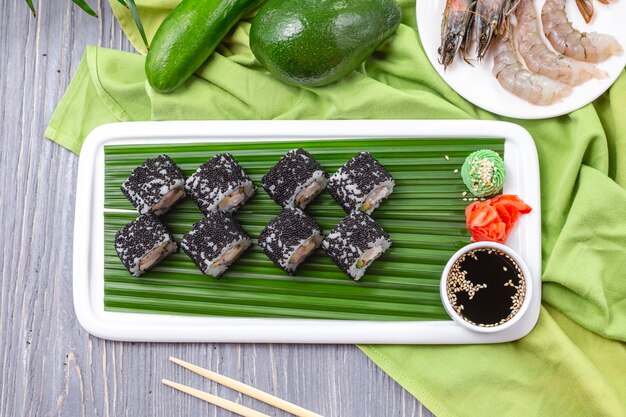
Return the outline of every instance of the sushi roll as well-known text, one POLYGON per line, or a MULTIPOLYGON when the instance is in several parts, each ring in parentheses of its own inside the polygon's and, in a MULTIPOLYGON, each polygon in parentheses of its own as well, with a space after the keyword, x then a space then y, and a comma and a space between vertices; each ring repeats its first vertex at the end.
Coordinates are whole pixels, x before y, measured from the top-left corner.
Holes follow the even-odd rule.
POLYGON ((137 209, 140 214, 153 213, 157 215, 161 215, 168 211, 173 205, 185 196, 185 191, 184 186, 185 180, 182 172, 169 156, 163 154, 151 159, 146 160, 143 164, 133 170, 128 179, 123 182, 121 189, 123 193, 137 209))
POLYGON ((347 216, 334 228, 324 240, 322 245, 325 252, 340 268, 346 274, 357 282, 364 274, 369 266, 391 246, 391 241, 389 236, 376 221, 366 214, 356 212, 347 216))
POLYGON ((255 192, 255 186, 250 178, 235 160, 232 155, 227 153, 216 155, 197 169, 195 173, 188 178, 185 185, 186 192, 197 204, 203 213, 207 215, 217 209, 227 213, 232 213, 239 209, 255 192))
POLYGON ((185 252, 199 268, 203 274, 218 278, 239 258, 241 254, 251 246, 251 239, 245 231, 232 216, 220 211, 208 213, 205 218, 195 224, 190 232, 184 236, 181 245, 185 252))
POLYGON ((300 209, 287 207, 264 228, 259 237, 258 243, 270 260, 278 267, 292 275, 301 263, 321 244, 323 237, 322 230, 315 220, 300 209))
POLYGON ((369 152, 360 152, 343 165, 336 173, 331 176, 328 185, 328 191, 347 213, 358 211, 369 214, 373 212, 392 192, 395 185, 394 179, 384 167, 369 152))
POLYGON ((171 254, 178 251, 178 246, 169 232, 157 216, 152 214, 147 214, 141 216, 129 223, 123 228, 117 232, 115 239, 115 248, 119 257, 123 264, 130 273, 135 276, 140 276, 149 270, 171 254))
POLYGON ((277 164, 273 166, 261 180, 262 186, 266 191, 277 203, 283 207, 294 207, 304 208, 326 187, 328 180, 328 176, 322 167, 313 157, 313 156, 303 149, 299 148, 290 151, 279 160, 277 164))

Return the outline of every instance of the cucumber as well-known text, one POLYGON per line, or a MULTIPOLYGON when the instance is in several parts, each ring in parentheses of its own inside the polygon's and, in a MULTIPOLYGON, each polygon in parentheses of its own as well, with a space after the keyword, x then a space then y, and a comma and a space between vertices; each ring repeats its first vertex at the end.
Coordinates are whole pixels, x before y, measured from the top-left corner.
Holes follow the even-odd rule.
POLYGON ((265 0, 183 0, 164 20, 155 34, 146 58, 145 69, 148 81, 154 90, 162 93, 171 92, 183 83, 203 64, 234 25, 245 15, 260 5, 265 0))
POLYGON ((304 86, 320 86, 336 81, 356 68, 379 46, 397 30, 401 20, 401 10, 394 0, 269 0, 259 11, 253 20, 250 33, 250 45, 255 56, 275 77, 289 84, 304 86))

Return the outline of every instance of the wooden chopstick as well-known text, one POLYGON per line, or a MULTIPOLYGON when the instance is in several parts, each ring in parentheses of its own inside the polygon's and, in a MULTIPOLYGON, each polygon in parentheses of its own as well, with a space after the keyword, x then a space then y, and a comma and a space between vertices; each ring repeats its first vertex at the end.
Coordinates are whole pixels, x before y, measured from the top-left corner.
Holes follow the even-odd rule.
POLYGON ((234 390, 271 405, 275 407, 299 417, 324 417, 316 413, 310 411, 299 406, 255 388, 233 379, 219 374, 184 361, 174 357, 170 357, 169 360, 197 374, 234 390))
POLYGON ((245 417, 271 417, 267 415, 231 401, 222 398, 197 389, 189 387, 166 379, 162 379, 162 383, 166 385, 200 399, 245 417))

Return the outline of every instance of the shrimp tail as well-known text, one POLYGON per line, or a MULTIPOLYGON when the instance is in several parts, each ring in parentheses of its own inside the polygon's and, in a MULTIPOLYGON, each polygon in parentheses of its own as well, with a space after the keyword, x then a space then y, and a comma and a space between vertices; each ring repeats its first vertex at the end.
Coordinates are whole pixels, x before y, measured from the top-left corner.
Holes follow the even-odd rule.
POLYGON ((578 8, 586 23, 590 22, 594 14, 594 6, 592 0, 576 0, 576 4, 578 8))
POLYGON ((456 33, 450 33, 442 42, 441 46, 439 47, 438 52, 440 56, 439 62, 443 65, 445 70, 452 63, 456 55, 461 48, 462 38, 463 37, 456 33))
POLYGON ((463 52, 464 59, 467 61, 468 53, 469 55, 469 50, 468 46, 472 40, 471 33, 471 29, 474 24, 476 14, 475 9, 477 2, 476 0, 470 4, 469 9, 468 18, 467 22, 465 26, 466 30, 466 35, 462 41, 460 50, 463 52))
POLYGON ((515 9, 520 0, 478 0, 478 4, 476 8, 477 19, 476 23, 477 45, 477 56, 479 60, 483 59, 493 41, 497 37, 502 37, 509 32, 509 25, 510 15, 515 9))
POLYGON ((477 56, 479 60, 483 59, 487 51, 498 26, 500 22, 498 17, 494 16, 488 23, 487 25, 483 26, 482 30, 479 34, 477 52, 477 56))
POLYGON ((440 56, 439 61, 446 69, 453 61, 456 55, 459 51, 463 51, 465 56, 467 40, 470 24, 472 23, 474 6, 476 1, 467 4, 466 8, 462 9, 448 9, 447 6, 443 16, 441 38, 441 45, 438 50, 440 56))

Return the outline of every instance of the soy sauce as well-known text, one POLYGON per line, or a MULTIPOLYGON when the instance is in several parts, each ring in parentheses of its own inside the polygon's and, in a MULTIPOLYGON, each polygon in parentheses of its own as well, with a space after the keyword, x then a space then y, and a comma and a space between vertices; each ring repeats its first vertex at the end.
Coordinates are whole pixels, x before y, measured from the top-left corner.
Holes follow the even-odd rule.
POLYGON ((460 257, 453 265, 448 275, 446 285, 448 299, 458 315, 468 322, 483 327, 493 327, 504 323, 511 319, 519 310, 523 302, 525 294, 525 281, 519 265, 506 253, 496 249, 488 248, 479 248, 468 252, 460 257))

